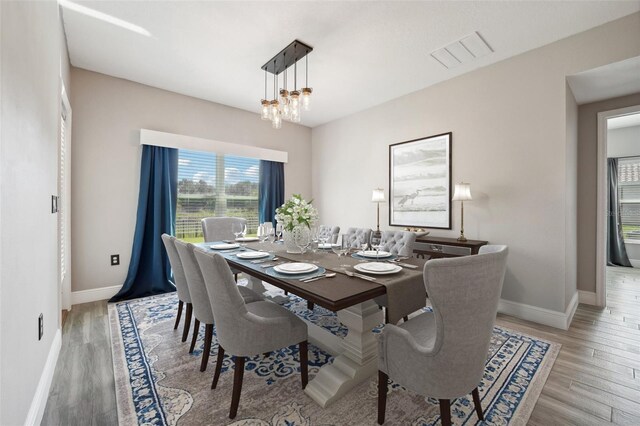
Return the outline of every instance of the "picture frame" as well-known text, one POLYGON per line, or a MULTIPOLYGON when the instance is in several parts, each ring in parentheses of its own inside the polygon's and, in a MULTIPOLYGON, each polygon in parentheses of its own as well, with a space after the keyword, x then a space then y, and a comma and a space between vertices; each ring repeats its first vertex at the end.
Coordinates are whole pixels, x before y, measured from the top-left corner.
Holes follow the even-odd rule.
POLYGON ((442 229, 452 229, 452 204, 451 199, 452 177, 452 132, 448 132, 389 145, 389 225, 394 226, 442 229))

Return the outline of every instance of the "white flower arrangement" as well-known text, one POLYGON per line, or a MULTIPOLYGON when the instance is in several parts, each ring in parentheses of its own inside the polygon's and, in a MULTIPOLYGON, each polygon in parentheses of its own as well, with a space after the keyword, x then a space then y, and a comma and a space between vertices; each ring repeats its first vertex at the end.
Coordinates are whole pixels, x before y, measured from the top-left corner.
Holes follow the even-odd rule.
POLYGON ((310 202, 305 201, 300 194, 294 194, 290 199, 285 202, 282 206, 276 209, 276 220, 283 225, 283 228, 288 231, 293 231, 294 228, 298 226, 306 226, 308 229, 314 226, 318 218, 318 211, 312 206, 310 202))

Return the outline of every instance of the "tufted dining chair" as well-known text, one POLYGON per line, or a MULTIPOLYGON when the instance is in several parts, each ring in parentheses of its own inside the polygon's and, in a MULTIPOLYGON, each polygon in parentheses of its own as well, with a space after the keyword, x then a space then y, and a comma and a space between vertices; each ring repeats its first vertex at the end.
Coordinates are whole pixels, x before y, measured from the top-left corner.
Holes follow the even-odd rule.
MULTIPOLYGON (((205 325, 205 337, 201 363, 200 371, 205 371, 207 366, 212 341, 214 318, 209 298, 202 273, 194 255, 195 245, 175 239, 175 246, 182 263, 186 280, 192 300, 193 310, 195 318, 192 339, 189 353, 193 353, 198 337, 201 323, 205 325)), ((239 290, 245 302, 249 303, 262 300, 264 299, 255 292, 243 286, 239 286, 239 290)))
POLYGON ((227 240, 234 240, 235 236, 232 230, 233 223, 239 223, 244 227, 246 224, 246 219, 234 217, 208 217, 201 220, 201 223, 205 242, 211 242, 227 240))
MULTIPOLYGON (((228 240, 234 240, 236 237, 233 232, 233 223, 240 223, 243 227, 246 226, 246 219, 234 217, 208 217, 201 220, 202 229, 203 229, 204 242, 212 242, 228 240)), ((237 281, 240 271, 232 268, 232 272, 236 281, 237 281)))
POLYGON ((360 249, 363 244, 367 244, 370 240, 372 230, 369 228, 348 228, 346 233, 342 236, 348 238, 350 247, 360 249))
POLYGON ((326 238, 328 243, 334 243, 337 241, 340 230, 340 226, 320 225, 318 228, 318 239, 326 238))
POLYGON ((508 250, 506 246, 483 246, 478 255, 453 258, 429 260, 424 267, 424 283, 432 304, 433 312, 425 312, 398 326, 386 324, 378 340, 379 358, 378 409, 378 424, 384 424, 387 387, 389 378, 404 387, 421 395, 439 399, 442 425, 451 425, 450 401, 471 393, 479 420, 484 420, 478 388, 482 379, 505 274, 508 250))
POLYGON ((195 249, 195 255, 203 274, 216 325, 216 333, 219 344, 216 367, 211 388, 216 388, 223 362, 225 352, 234 356, 234 379, 230 412, 229 417, 232 419, 236 417, 241 392, 245 360, 248 357, 297 344, 299 345, 302 388, 305 389, 308 379, 308 346, 307 342, 308 334, 306 323, 288 310, 270 301, 260 301, 247 304, 242 298, 237 286, 234 282, 228 265, 222 256, 216 253, 208 253, 200 249, 195 249))
POLYGON ((178 300, 178 310, 174 326, 174 330, 178 328, 184 305, 186 304, 185 322, 183 327, 182 342, 186 342, 190 326, 193 307, 192 306, 192 301, 181 260, 175 247, 174 242, 176 238, 167 234, 162 234, 161 237, 165 247, 173 273, 174 281, 177 290, 178 300))
MULTIPOLYGON (((398 256, 405 256, 410 257, 412 256, 416 238, 416 233, 405 231, 383 231, 380 244, 380 250, 386 251, 398 256)), ((375 302, 380 306, 384 307, 388 307, 387 296, 383 295, 375 298, 375 302)), ((414 300, 424 300, 426 305, 426 294, 422 293, 416 294, 414 300)), ((389 315, 385 310, 385 322, 388 322, 389 315)), ((404 316, 405 321, 408 320, 408 316, 404 316)), ((407 315, 412 312, 406 312, 407 315)))
POLYGON ((387 251, 399 256, 405 256, 410 257, 413 255, 413 251, 416 239, 416 234, 408 231, 385 231, 382 233, 381 244, 381 250, 387 251))

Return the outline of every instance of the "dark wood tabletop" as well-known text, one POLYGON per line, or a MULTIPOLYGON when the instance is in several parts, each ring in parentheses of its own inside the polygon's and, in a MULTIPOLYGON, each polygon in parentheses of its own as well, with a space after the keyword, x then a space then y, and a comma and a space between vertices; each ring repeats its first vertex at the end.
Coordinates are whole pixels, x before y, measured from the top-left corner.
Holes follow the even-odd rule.
MULTIPOLYGON (((301 282, 296 278, 289 279, 270 276, 261 265, 240 259, 235 256, 238 252, 234 250, 212 250, 209 246, 216 243, 203 243, 199 246, 223 256, 231 267, 296 295, 332 311, 338 311, 385 294, 387 288, 381 284, 364 280, 356 277, 350 277, 338 268, 332 268, 326 272, 332 271, 338 273, 335 277, 322 279, 308 283, 301 282)), ((299 262, 313 260, 319 260, 319 266, 322 266, 322 258, 329 255, 336 256, 329 251, 315 254, 310 252, 300 255, 275 252, 274 254, 282 260, 289 260, 299 262)), ((421 267, 425 260, 412 258, 402 262, 414 264, 421 267)), ((259 243, 249 245, 249 249, 260 249, 259 243)), ((347 257, 344 262, 358 261, 347 257)), ((385 276, 385 279, 392 279, 391 276, 385 276)))

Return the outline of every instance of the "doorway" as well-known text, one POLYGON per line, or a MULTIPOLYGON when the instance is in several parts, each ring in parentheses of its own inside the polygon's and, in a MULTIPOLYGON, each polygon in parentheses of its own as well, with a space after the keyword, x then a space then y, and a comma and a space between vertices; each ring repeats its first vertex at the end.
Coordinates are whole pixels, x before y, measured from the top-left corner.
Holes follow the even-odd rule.
POLYGON ((637 279, 640 275, 640 105, 598 113, 597 222, 596 305, 602 307, 607 306, 607 291, 617 292, 621 284, 640 283, 637 279), (610 234, 609 229, 615 230, 610 234))

